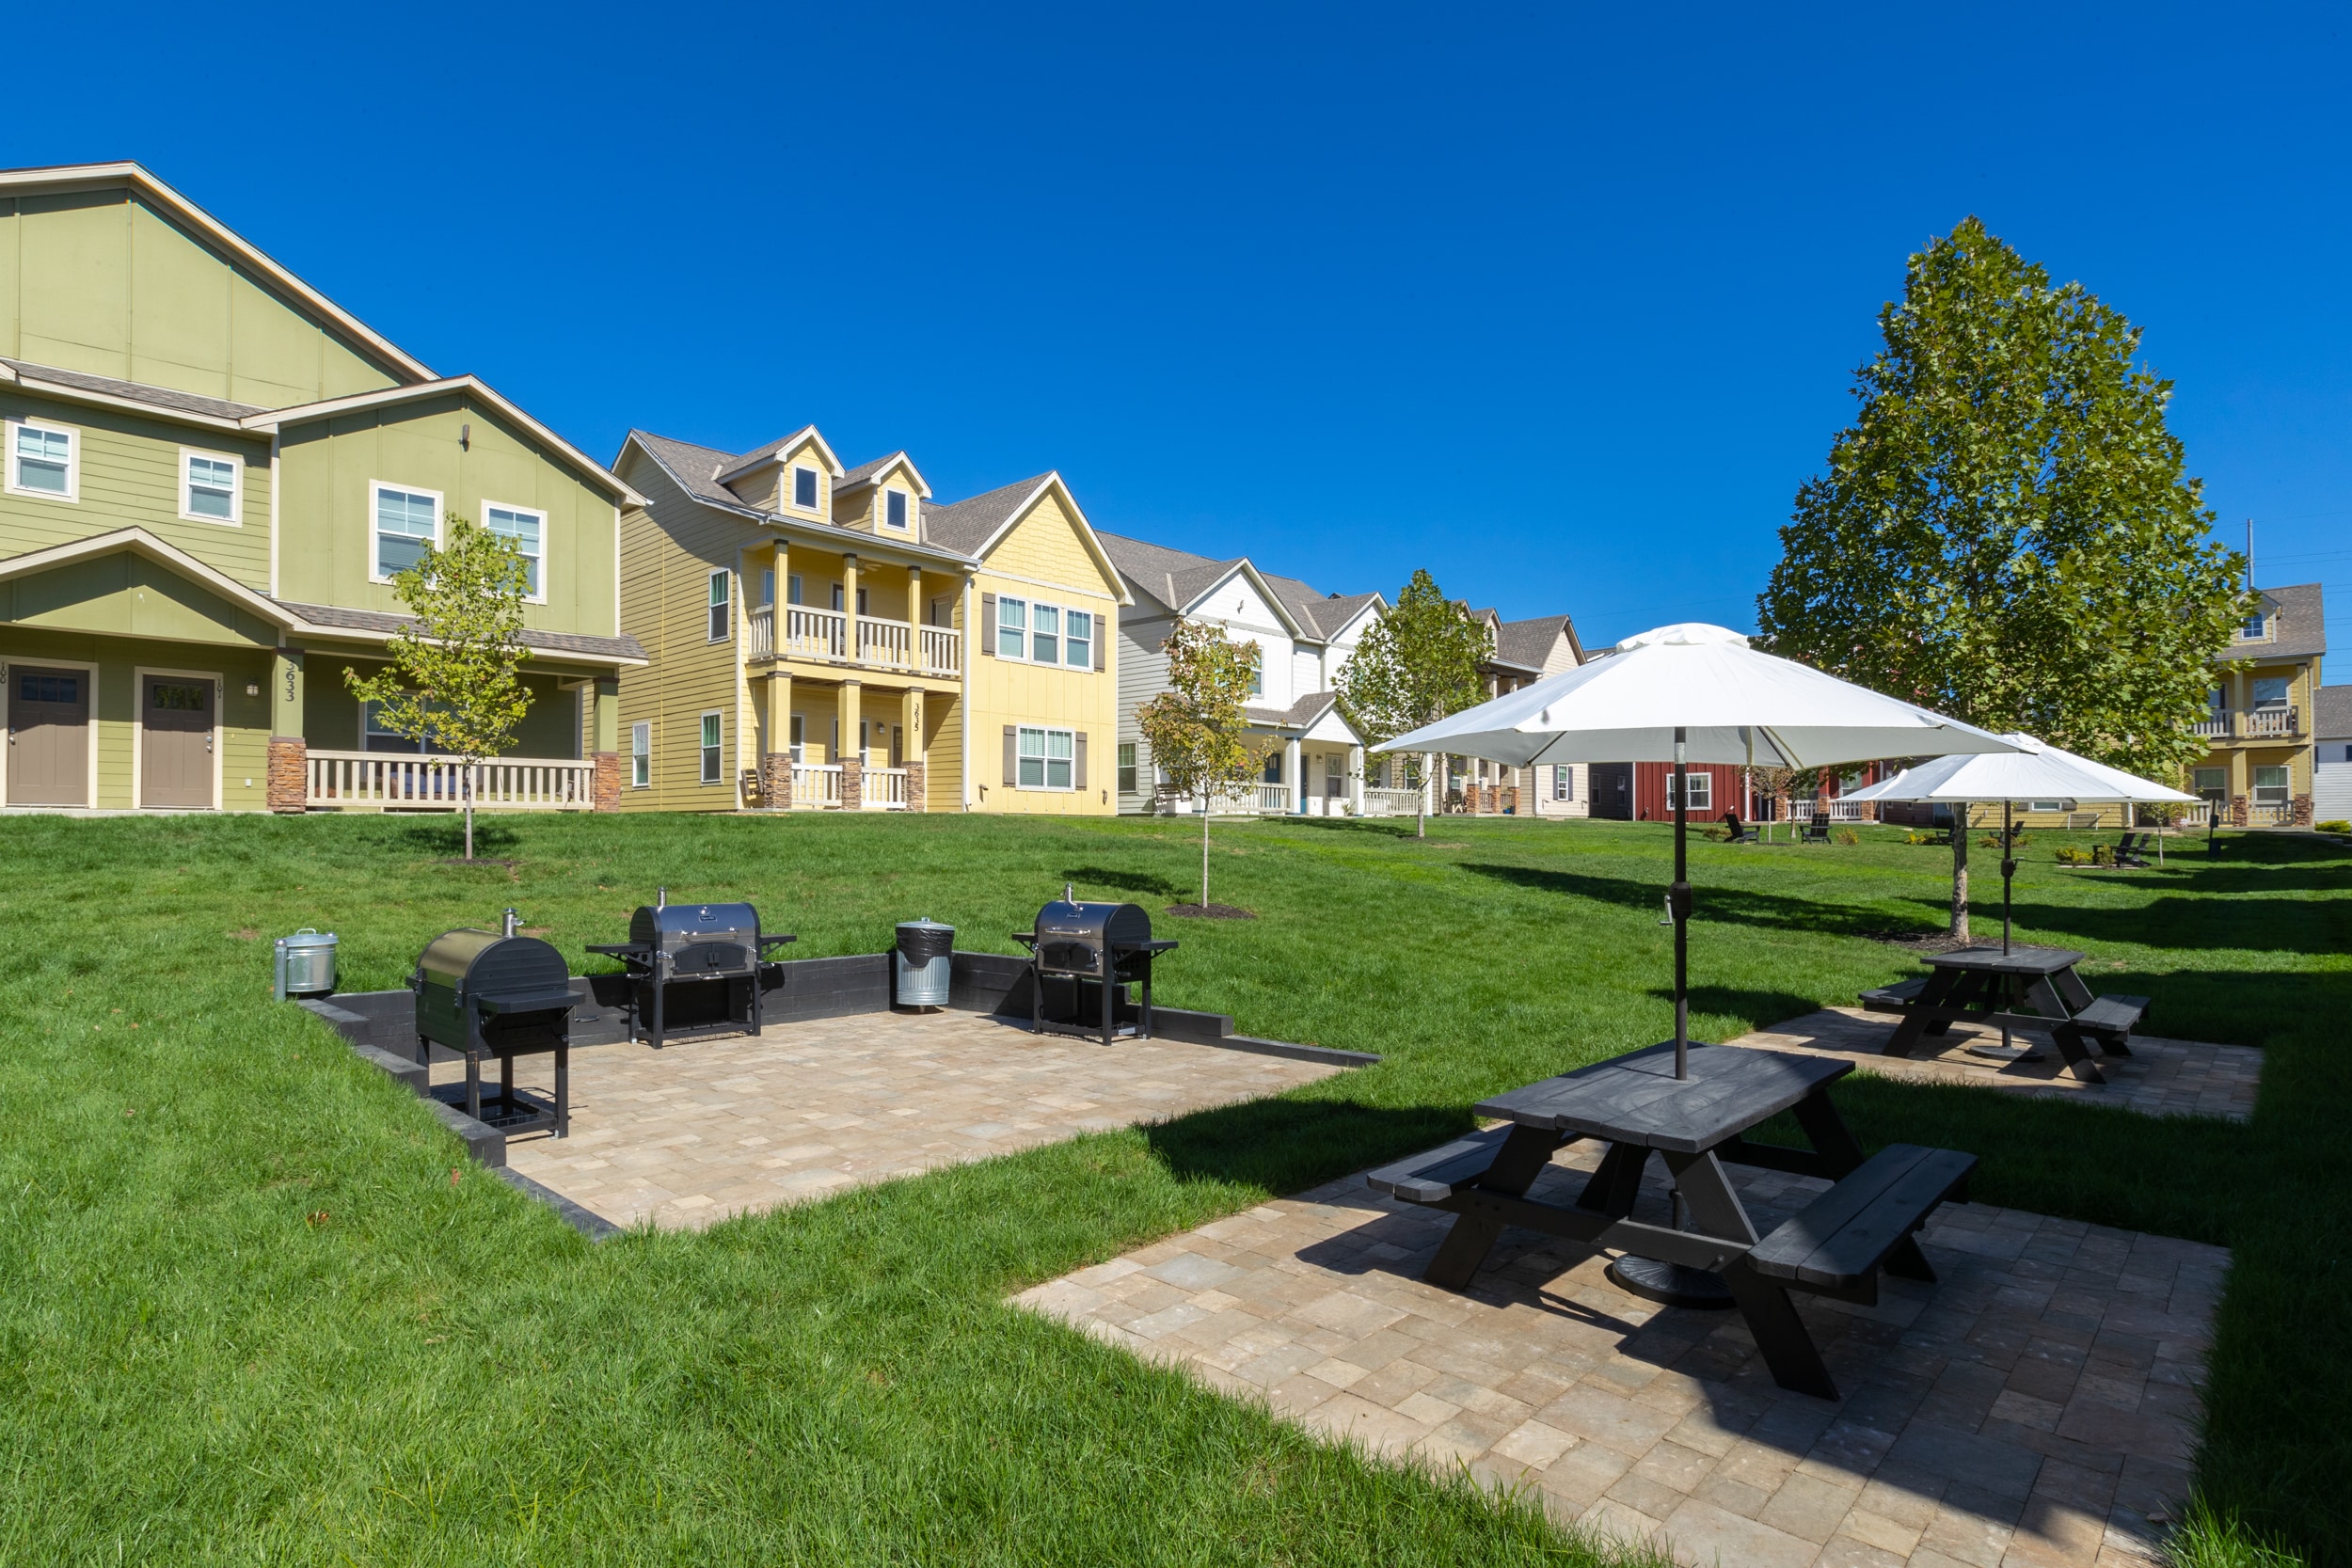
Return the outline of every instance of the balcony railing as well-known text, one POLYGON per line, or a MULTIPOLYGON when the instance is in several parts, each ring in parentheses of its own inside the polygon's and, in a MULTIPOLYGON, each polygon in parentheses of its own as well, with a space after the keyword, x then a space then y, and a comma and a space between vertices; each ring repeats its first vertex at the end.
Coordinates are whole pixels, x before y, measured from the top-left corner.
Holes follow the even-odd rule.
POLYGON ((755 659, 782 657, 852 663, 876 669, 949 677, 961 674, 961 633, 954 629, 861 615, 854 617, 855 656, 850 656, 851 617, 841 611, 787 605, 780 608, 785 621, 781 641, 776 635, 777 606, 756 606, 748 614, 747 658, 755 659))
POLYGON ((2293 825, 2294 808, 2291 802, 2256 800, 2250 803, 2249 809, 2249 823, 2252 826, 2280 827, 2293 825))
POLYGON ((2258 708, 2245 712, 2247 737, 2285 737, 2299 735, 2298 712, 2295 707, 2258 708))
POLYGON ((1422 793, 1420 789, 1406 788, 1368 787, 1363 791, 1364 812, 1369 816, 1414 816, 1420 814, 1422 793))
MULTIPOLYGON (((468 802, 465 767, 455 759, 441 756, 311 750, 307 752, 306 806, 311 809, 356 807, 416 810, 459 810, 468 802)), ((584 811, 593 809, 595 763, 591 760, 505 758, 473 764, 472 804, 479 811, 584 811)))
POLYGON ((841 770, 838 765, 816 765, 794 763, 791 768, 792 783, 792 806, 797 809, 838 809, 841 805, 841 770))
POLYGON ((2210 738, 2226 738, 2233 735, 2233 727, 2229 711, 2221 709, 2209 710, 2209 716, 2192 726, 2193 733, 2196 736, 2210 738))
POLYGON ((1830 819, 1834 822, 1853 822, 1874 820, 1875 805, 1870 802, 1858 802, 1834 798, 1830 802, 1830 819))

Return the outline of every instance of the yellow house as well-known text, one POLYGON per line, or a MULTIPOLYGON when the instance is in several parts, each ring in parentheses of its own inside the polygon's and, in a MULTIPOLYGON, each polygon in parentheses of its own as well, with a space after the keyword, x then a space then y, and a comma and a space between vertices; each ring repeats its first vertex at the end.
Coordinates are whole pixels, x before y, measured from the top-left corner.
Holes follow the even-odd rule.
POLYGON ((632 430, 612 467, 646 499, 622 517, 622 616, 652 658, 620 683, 625 810, 1112 811, 1095 748, 1115 723, 1117 578, 1065 483, 1051 473, 950 505, 934 504, 930 486, 903 451, 845 468, 814 425, 740 455, 632 430))
POLYGON ((2326 643, 2322 584, 2312 583, 2259 590, 2261 602, 2222 658, 2248 667, 2220 676, 2210 693, 2208 715, 2196 730, 2209 743, 2208 754, 2192 766, 2189 787, 2222 810, 2226 820, 2239 826, 2308 826, 2312 823, 2316 752, 2313 715, 2326 643))

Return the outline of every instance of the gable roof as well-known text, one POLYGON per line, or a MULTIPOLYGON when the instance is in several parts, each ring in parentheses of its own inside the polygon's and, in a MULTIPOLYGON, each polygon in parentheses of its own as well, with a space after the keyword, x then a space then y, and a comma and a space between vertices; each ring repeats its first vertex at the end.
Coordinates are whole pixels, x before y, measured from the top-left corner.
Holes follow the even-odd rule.
POLYGON ((586 479, 623 504, 643 506, 646 501, 611 470, 568 442, 476 376, 468 374, 255 413, 238 421, 244 429, 274 433, 288 425, 307 423, 350 412, 407 403, 453 393, 461 394, 486 404, 492 411, 521 426, 586 479))
POLYGON ((932 493, 928 483, 904 451, 900 450, 854 467, 840 477, 835 485, 835 495, 866 487, 876 482, 892 467, 902 466, 913 479, 918 495, 925 499, 930 499, 932 493))
POLYGON ((830 474, 838 482, 843 476, 842 467, 837 457, 812 423, 732 459, 731 465, 723 467, 716 477, 723 483, 754 470, 769 461, 781 461, 785 453, 802 444, 804 438, 823 454, 830 474))
POLYGON ((1058 471, 1050 471, 947 505, 931 504, 923 509, 924 530, 927 539, 978 561, 1045 496, 1056 493, 1079 532, 1083 544, 1108 579, 1117 604, 1132 604, 1121 571, 1106 550, 1103 535, 1098 535, 1058 471))
POLYGON ((2352 739, 2352 685, 2320 686, 2314 694, 2314 736, 2321 739, 2352 739))
POLYGON ((436 378, 429 366, 410 356, 135 162, 119 162, 0 170, 0 196, 49 191, 92 191, 122 186, 149 205, 235 260, 389 369, 412 380, 428 381, 436 378))
POLYGON ((1181 614, 1239 571, 1246 573, 1292 628, 1308 641, 1324 641, 1338 634, 1368 605, 1382 599, 1377 593, 1333 596, 1320 594, 1304 580, 1264 573, 1247 556, 1217 561, 1135 538, 1105 532, 1100 538, 1123 576, 1181 614))
POLYGON ((2235 639, 2220 657, 2231 659, 2260 659, 2318 655, 2326 653, 2323 585, 2317 582, 2257 590, 2277 611, 2276 636, 2270 641, 2253 641, 2235 639))
POLYGON ((1499 624, 1497 629, 1497 654, 1503 659, 1520 667, 1542 671, 1557 640, 1565 635, 1578 663, 1581 663, 1581 650, 1574 632, 1571 616, 1561 614, 1499 624))

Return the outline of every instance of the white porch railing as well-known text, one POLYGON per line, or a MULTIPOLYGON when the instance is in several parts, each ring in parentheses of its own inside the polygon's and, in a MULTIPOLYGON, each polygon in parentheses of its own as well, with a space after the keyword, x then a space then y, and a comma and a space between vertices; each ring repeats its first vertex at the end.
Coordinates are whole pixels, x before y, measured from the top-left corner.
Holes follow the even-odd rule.
POLYGON ((847 657, 847 617, 843 612, 803 606, 783 606, 786 620, 783 641, 775 649, 776 655, 838 660, 847 657))
POLYGON ((914 627, 907 623, 860 615, 856 622, 858 663, 896 670, 910 668, 914 627))
POLYGON ((871 768, 861 770, 861 804, 864 809, 904 810, 908 807, 908 774, 904 768, 871 768))
POLYGON ((2193 725, 2191 730, 2195 736, 2207 738, 2229 737, 2233 733, 2231 716, 2229 710, 2209 710, 2208 717, 2193 725))
POLYGON ((924 626, 919 627, 920 639, 921 668, 924 673, 952 676, 961 673, 961 633, 953 628, 924 626))
POLYGON ((771 657, 774 651, 774 617, 772 606, 764 605, 752 608, 747 618, 747 658, 756 659, 771 657))
POLYGON ((792 783, 792 806, 796 808, 838 809, 842 803, 840 768, 838 765, 816 765, 796 763, 791 766, 792 783))
POLYGON ((1855 802, 1835 798, 1830 803, 1830 820, 1836 822, 1851 822, 1874 820, 1874 806, 1868 802, 1855 802))
MULTIPOLYGON (((442 756, 311 750, 306 759, 306 806, 311 808, 364 807, 452 810, 465 806, 468 787, 463 764, 442 756)), ((542 811, 582 811, 594 809, 594 760, 504 758, 473 764, 472 803, 477 810, 542 811)))
POLYGON ((2298 733, 2297 713, 2294 707, 2255 708, 2245 713, 2245 735, 2249 737, 2280 737, 2292 736, 2298 733))
POLYGON ((958 630, 862 615, 854 617, 855 653, 850 653, 851 617, 840 611, 788 605, 781 607, 784 622, 782 641, 775 636, 778 607, 762 605, 750 610, 747 619, 747 659, 790 657, 855 663, 881 669, 945 676, 960 675, 961 635, 958 630))
POLYGON ((1808 823, 1814 820, 1818 802, 1813 800, 1794 800, 1789 802, 1788 821, 1808 823))
POLYGON ((1416 816, 1421 812, 1422 790, 1409 788, 1366 787, 1363 794, 1365 815, 1371 816, 1416 816))

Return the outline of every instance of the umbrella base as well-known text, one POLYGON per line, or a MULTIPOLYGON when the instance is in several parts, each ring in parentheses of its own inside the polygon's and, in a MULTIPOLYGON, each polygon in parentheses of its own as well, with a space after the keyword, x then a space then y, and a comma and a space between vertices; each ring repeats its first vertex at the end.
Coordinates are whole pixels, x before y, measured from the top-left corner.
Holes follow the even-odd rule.
POLYGON ((2035 1046, 1984 1043, 1970 1044, 1965 1048, 1966 1053, 1982 1058, 2007 1063, 2042 1061, 2047 1059, 2046 1053, 2035 1046))
POLYGON ((1610 1264, 1606 1272, 1613 1283, 1629 1293, 1668 1306, 1699 1309, 1729 1309, 1735 1303, 1721 1276, 1713 1272, 1632 1256, 1620 1256, 1610 1264))

